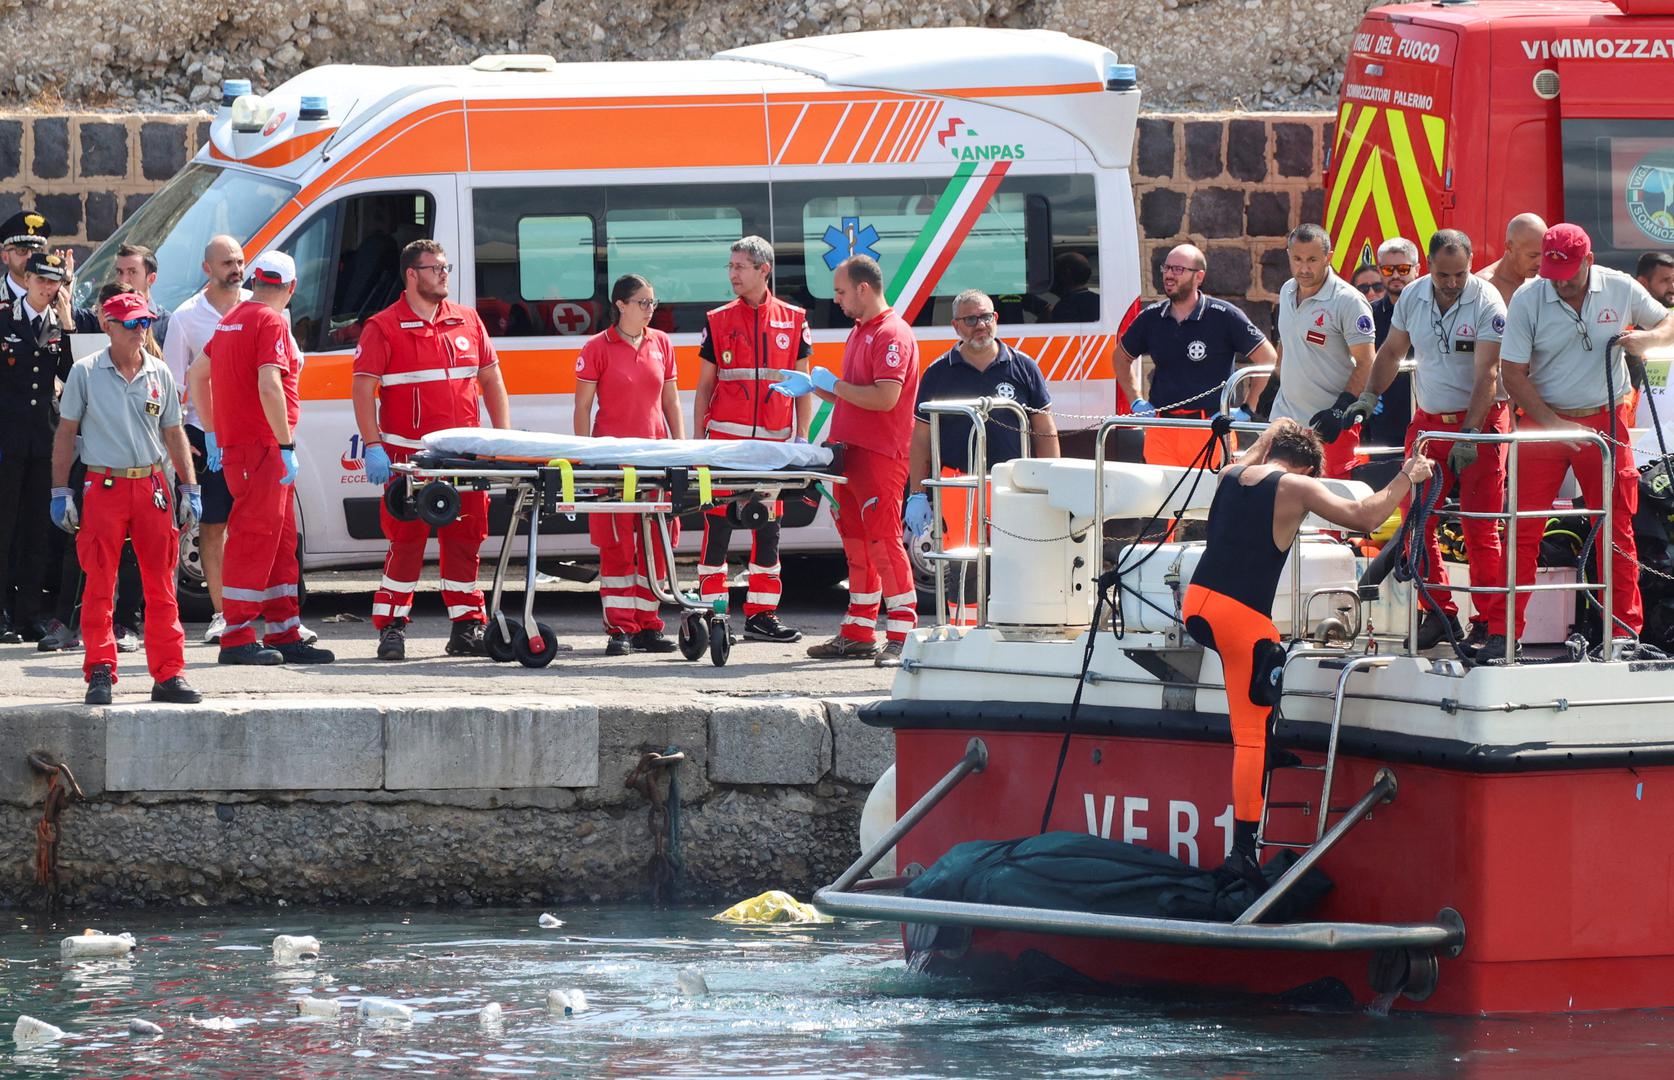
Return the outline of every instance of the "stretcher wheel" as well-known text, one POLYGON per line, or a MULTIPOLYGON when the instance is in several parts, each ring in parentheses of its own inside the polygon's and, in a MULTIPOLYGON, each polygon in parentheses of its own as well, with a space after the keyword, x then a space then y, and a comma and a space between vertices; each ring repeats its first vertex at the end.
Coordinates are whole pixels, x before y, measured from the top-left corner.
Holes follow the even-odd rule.
POLYGON ((413 499, 410 478, 404 475, 399 475, 390 481, 385 487, 383 495, 384 506, 391 516, 398 521, 409 522, 416 520, 418 516, 418 510, 413 499))
POLYGON ((438 529, 449 525, 458 517, 461 505, 461 499, 458 489, 445 481, 433 480, 420 489, 417 500, 417 514, 424 522, 438 529))
POLYGON ((708 634, 701 614, 693 613, 683 619, 677 633, 677 640, 681 654, 689 661, 696 661, 701 657, 708 644, 708 634))
POLYGON ((516 659, 525 667, 540 668, 551 664, 558 652, 555 632, 545 623, 536 623, 537 637, 532 640, 523 625, 513 622, 512 648, 516 659))
POLYGON ((710 657, 713 665, 718 667, 725 666, 730 655, 731 641, 727 620, 718 618, 711 621, 708 629, 710 657))
POLYGON ((729 503, 726 512, 726 519, 735 527, 750 529, 756 529, 772 520, 771 508, 759 499, 750 499, 746 501, 729 503))
POLYGON ((495 662, 506 663, 518 659, 514 646, 516 636, 523 633, 522 624, 517 620, 507 618, 505 622, 509 637, 502 637, 498 619, 490 619, 484 635, 485 643, 489 655, 495 662))

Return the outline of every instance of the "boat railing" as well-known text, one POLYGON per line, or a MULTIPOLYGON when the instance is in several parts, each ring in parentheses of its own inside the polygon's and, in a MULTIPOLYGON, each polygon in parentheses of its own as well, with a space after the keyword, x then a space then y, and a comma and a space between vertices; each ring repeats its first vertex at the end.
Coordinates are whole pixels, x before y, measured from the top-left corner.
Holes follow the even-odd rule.
MULTIPOLYGON (((924 555, 934 568, 938 621, 947 613, 946 568, 955 563, 975 570, 978 625, 987 625, 989 555, 988 530, 990 491, 988 479, 987 423, 997 411, 1011 414, 1017 419, 1022 458, 1031 457, 1031 422, 1027 408, 1013 399, 985 396, 980 398, 930 402, 919 407, 929 417, 930 474, 924 485, 931 493, 932 550, 924 555), (942 477, 941 425, 946 417, 962 417, 971 425, 967 440, 967 472, 948 477, 942 477), (974 517, 967 502, 967 547, 947 549, 944 534, 944 490, 963 489, 975 503, 974 517)), ((960 575, 960 604, 964 604, 965 580, 960 575)))

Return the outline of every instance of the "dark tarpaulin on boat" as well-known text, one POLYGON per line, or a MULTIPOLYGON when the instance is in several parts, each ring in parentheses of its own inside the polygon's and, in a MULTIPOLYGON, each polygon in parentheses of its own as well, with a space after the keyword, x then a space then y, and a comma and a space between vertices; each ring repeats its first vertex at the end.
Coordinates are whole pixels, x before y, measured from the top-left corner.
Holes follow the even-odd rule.
MULTIPOLYGON (((904 888, 908 897, 1148 917, 1232 921, 1256 899, 1251 888, 1241 881, 1217 889, 1213 872, 1191 866, 1162 852, 1082 833, 1056 832, 1007 841, 974 841, 956 845, 904 888)), ((1319 870, 1310 870, 1265 917, 1263 923, 1284 922, 1307 914, 1333 886, 1319 870)), ((1287 850, 1263 866, 1270 885, 1296 860, 1287 850)))

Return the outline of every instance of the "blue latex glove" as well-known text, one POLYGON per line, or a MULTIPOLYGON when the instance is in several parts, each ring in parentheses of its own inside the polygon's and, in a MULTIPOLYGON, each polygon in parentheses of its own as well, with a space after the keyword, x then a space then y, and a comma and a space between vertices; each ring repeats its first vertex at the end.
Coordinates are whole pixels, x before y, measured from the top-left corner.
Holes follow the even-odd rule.
POLYGON ((74 534, 78 525, 78 513, 74 502, 72 489, 66 488, 52 488, 51 492, 50 513, 51 519, 56 526, 67 533, 74 534))
POLYGON ((1240 405, 1233 410, 1231 414, 1232 421, 1240 423, 1251 422, 1254 416, 1246 406, 1240 405))
POLYGON ((212 432, 205 431, 206 455, 206 470, 212 472, 219 472, 222 468, 222 454, 217 441, 216 435, 212 432))
POLYGON ((1130 411, 1131 415, 1143 417, 1148 416, 1153 416, 1157 413, 1155 407, 1147 400, 1143 398, 1138 398, 1132 404, 1130 411))
POLYGON ((1385 408, 1384 399, 1380 396, 1377 401, 1375 406, 1372 411, 1372 416, 1378 416, 1383 414, 1385 408))
POLYGON ((909 531, 915 535, 920 535, 929 531, 931 526, 932 508, 926 493, 915 493, 908 498, 904 506, 903 521, 909 531))
POLYGON ((811 376, 802 372, 793 370, 786 373, 782 379, 772 384, 771 391, 793 398, 799 398, 805 396, 813 391, 815 384, 811 376))
POLYGON ((391 476, 391 463, 388 455, 382 444, 373 444, 368 446, 365 455, 365 473, 368 480, 377 486, 387 484, 391 476))
POLYGON ((281 449, 281 455, 286 471, 280 482, 285 485, 293 485, 298 473, 296 453, 294 449, 281 449))
POLYGON ((839 379, 837 375, 828 368, 820 367, 811 367, 810 375, 814 388, 829 393, 834 392, 839 379))
POLYGON ((196 484, 179 484, 177 490, 177 505, 183 501, 185 512, 183 518, 179 523, 183 529, 187 527, 202 520, 202 499, 200 486, 196 484))

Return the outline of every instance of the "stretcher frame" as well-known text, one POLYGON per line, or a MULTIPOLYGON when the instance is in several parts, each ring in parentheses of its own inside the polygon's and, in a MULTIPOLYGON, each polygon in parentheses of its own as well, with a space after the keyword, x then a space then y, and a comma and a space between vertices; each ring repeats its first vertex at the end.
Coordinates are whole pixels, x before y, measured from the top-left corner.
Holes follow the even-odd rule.
POLYGON ((534 618, 540 518, 544 514, 624 513, 637 515, 650 589, 659 602, 679 609, 678 646, 683 657, 694 662, 707 650, 715 667, 726 665, 732 641, 726 605, 712 606, 686 596, 679 582, 669 518, 696 509, 737 506, 740 513, 764 513, 785 495, 818 495, 818 485, 846 483, 837 472, 814 468, 775 470, 716 469, 695 465, 645 467, 581 465, 566 459, 489 458, 424 452, 396 465, 384 501, 395 517, 410 506, 414 515, 439 528, 458 517, 458 490, 509 493, 513 507, 496 562, 485 637, 491 658, 503 663, 515 659, 526 667, 546 667, 559 651, 554 630, 534 618), (518 532, 527 519, 523 621, 507 618, 502 606, 504 586, 518 532), (663 555, 664 572, 656 573, 654 552, 663 555))

